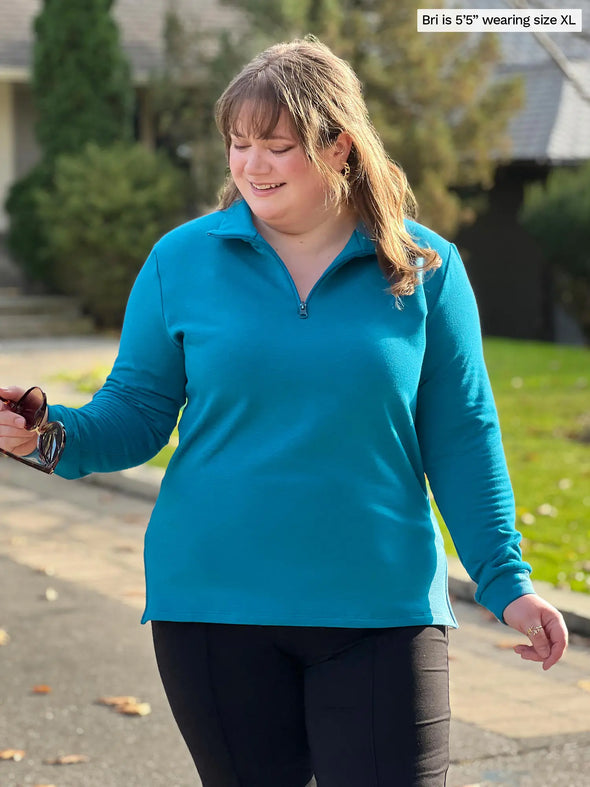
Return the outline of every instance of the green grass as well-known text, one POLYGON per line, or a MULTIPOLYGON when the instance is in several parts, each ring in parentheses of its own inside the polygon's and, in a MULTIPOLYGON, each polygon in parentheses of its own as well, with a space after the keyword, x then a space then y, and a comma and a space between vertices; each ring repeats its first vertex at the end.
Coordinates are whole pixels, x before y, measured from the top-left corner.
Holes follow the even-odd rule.
MULTIPOLYGON (((590 593, 590 349, 502 339, 487 339, 484 346, 486 359, 500 417, 506 454, 515 493, 517 508, 517 525, 523 536, 523 550, 525 557, 533 566, 535 578, 590 593)), ((107 370, 97 369, 84 375, 67 377, 68 381, 87 392, 92 392, 102 385, 107 370)), ((149 463, 165 468, 179 439, 176 429, 170 443, 149 463)), ((455 553, 450 536, 442 526, 448 553, 455 553)))
MULTIPOLYGON (((534 569, 534 577, 577 590, 590 592, 590 349, 499 339, 488 339, 485 343, 485 356, 500 417, 507 460, 514 488, 517 508, 517 525, 523 536, 523 553, 534 569)), ((445 534, 448 552, 454 551, 447 533, 445 534)))

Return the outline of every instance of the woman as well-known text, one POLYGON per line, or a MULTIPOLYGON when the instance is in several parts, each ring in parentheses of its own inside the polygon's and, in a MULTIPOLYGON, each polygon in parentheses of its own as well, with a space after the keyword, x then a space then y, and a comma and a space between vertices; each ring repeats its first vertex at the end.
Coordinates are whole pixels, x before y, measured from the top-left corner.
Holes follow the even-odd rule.
MULTIPOLYGON (((431 509, 425 474, 467 569, 478 585, 477 598, 499 618, 531 639, 516 651, 550 668, 565 652, 567 633, 560 613, 534 593, 514 525, 514 506, 496 413, 483 360, 476 304, 455 246, 411 219, 415 202, 401 170, 389 160, 368 118, 359 83, 350 67, 314 38, 271 47, 252 61, 231 83, 218 102, 216 120, 226 143, 230 173, 218 211, 179 227, 156 243, 132 290, 115 368, 92 402, 79 410, 49 406, 48 420, 63 422, 68 438, 56 472, 68 478, 137 465, 154 455, 167 442, 181 408, 179 445, 171 461, 146 534, 147 603, 143 621, 151 620, 158 663, 173 712, 206 787, 304 787, 314 773, 320 787, 443 785, 448 765, 449 721, 447 627, 457 626, 447 595, 446 563, 441 536, 431 509)), ((33 450, 36 442, 12 404, 23 391, 4 388, 0 446, 22 456, 33 450)))

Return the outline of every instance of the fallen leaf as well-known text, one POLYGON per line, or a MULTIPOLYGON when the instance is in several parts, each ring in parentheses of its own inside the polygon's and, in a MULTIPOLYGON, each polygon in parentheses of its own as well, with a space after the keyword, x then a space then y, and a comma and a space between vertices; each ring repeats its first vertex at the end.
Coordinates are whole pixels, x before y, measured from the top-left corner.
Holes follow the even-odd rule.
POLYGON ((111 707, 117 712, 126 715, 145 716, 151 714, 151 707, 149 703, 141 702, 135 697, 131 696, 115 696, 100 698, 97 703, 111 707))
POLYGON ((45 695, 51 693, 52 690, 50 686, 42 684, 38 685, 37 685, 32 688, 32 693, 41 695, 45 695))
POLYGON ((554 518, 558 516, 558 509, 554 506, 548 503, 542 503, 537 509, 537 513, 542 516, 546 516, 554 518))
POLYGON ((24 757, 26 753, 24 750, 7 749, 5 750, 0 750, 0 760, 12 760, 16 762, 21 761, 24 757))
POLYGON ((590 692, 590 680, 581 680, 577 683, 578 687, 586 691, 590 692))
POLYGON ((108 696, 97 699, 98 704, 115 707, 127 704, 136 703, 137 699, 132 696, 108 696))
POLYGON ((45 764, 52 765, 68 765, 88 762, 89 758, 84 755, 79 755, 73 754, 71 755, 62 755, 52 759, 45 760, 45 764))
POLYGON ((115 710, 119 713, 126 715, 143 716, 148 716, 151 712, 151 707, 149 703, 144 702, 142 703, 129 703, 117 706, 116 706, 115 710))
POLYGON ((8 644, 10 640, 10 636, 8 634, 5 629, 0 629, 0 646, 3 646, 8 644))

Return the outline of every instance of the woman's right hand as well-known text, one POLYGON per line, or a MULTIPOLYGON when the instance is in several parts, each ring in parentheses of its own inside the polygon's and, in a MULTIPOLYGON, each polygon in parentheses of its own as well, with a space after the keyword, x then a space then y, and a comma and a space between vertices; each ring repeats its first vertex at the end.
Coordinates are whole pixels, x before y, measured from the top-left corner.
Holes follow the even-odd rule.
MULTIPOLYGON (((26 430, 24 418, 11 411, 9 404, 0 401, 0 449, 10 452, 19 456, 25 456, 33 452, 37 445, 37 433, 26 430)), ((12 401, 18 401, 25 391, 18 387, 0 388, 0 399, 12 401)))

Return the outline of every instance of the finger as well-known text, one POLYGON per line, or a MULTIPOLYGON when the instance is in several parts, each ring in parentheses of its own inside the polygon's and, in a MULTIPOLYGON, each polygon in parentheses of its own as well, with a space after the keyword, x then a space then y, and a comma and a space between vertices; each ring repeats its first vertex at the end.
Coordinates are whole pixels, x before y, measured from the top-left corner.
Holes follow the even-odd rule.
POLYGON ((14 401, 18 401, 24 392, 23 388, 16 386, 10 386, 6 387, 0 387, 0 397, 14 401))
POLYGON ((563 655, 567 647, 568 641, 567 630, 564 623, 563 625, 556 625, 551 628, 548 633, 551 640, 550 654, 543 664, 543 669, 547 670, 553 666, 563 655))
POLYGON ((540 656, 532 645, 518 645, 513 648, 514 652, 520 655, 522 659, 527 660, 538 662, 543 662, 546 660, 540 656))
POLYGON ((527 632, 533 648, 540 658, 539 660, 544 661, 549 658, 551 651, 551 646, 545 630, 540 626, 533 626, 528 629, 527 632))
POLYGON ((4 434, 16 430, 23 430, 26 426, 26 421, 23 416, 13 412, 8 409, 1 410, 0 421, 0 428, 4 434))

